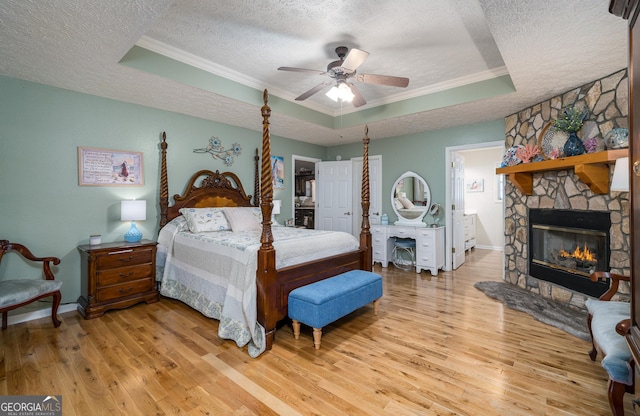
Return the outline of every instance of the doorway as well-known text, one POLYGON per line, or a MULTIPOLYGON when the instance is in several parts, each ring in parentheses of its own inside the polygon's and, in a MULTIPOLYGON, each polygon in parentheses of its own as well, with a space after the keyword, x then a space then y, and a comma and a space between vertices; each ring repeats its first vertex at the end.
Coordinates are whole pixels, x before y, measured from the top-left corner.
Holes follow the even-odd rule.
POLYGON ((292 155, 292 176, 293 180, 291 204, 291 211, 293 214, 293 222, 296 227, 315 229, 315 210, 316 206, 315 195, 315 163, 321 160, 321 159, 296 155, 292 155))
MULTIPOLYGON (((502 186, 499 177, 495 175, 496 161, 492 159, 486 160, 486 167, 482 161, 482 168, 485 174, 478 177, 470 177, 466 170, 461 173, 456 171, 456 167, 453 162, 458 159, 474 160, 474 154, 478 155, 490 149, 499 150, 500 155, 504 153, 504 141, 499 141, 447 147, 445 149, 445 175, 447 179, 445 184, 446 242, 445 270, 453 270, 454 264, 454 248, 458 255, 466 250, 464 241, 456 247, 454 239, 456 225, 454 221, 454 195, 460 202, 456 208, 458 212, 470 211, 466 199, 473 199, 479 196, 492 199, 492 210, 502 215, 499 222, 491 225, 492 230, 498 229, 500 241, 493 247, 485 246, 480 248, 500 249, 504 248, 504 200, 499 196, 503 194, 497 190, 502 186), (476 193, 470 194, 478 189, 467 189, 467 184, 473 182, 478 183, 481 179, 484 187, 478 192, 485 192, 485 194, 476 193), (456 175, 462 175, 464 179, 455 181, 456 175)), ((483 226, 481 217, 476 226, 479 230, 483 226)), ((457 226, 459 232, 463 222, 459 221, 457 226)), ((470 175, 479 175, 471 169, 470 175)), ((458 256, 458 265, 460 260, 458 256)))

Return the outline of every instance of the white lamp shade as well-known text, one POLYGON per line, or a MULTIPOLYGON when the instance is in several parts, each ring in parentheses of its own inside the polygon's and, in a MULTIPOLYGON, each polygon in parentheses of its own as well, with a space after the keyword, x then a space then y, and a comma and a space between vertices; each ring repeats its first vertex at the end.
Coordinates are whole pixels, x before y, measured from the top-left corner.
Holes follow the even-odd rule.
POLYGON ((280 214, 281 210, 281 200, 273 200, 272 202, 273 204, 272 215, 276 215, 280 214))
POLYGON ((615 164, 613 177, 611 182, 610 191, 629 192, 629 158, 627 157, 617 159, 615 164))
POLYGON ((326 94, 326 96, 337 102, 338 100, 350 102, 353 100, 354 96, 351 90, 347 84, 343 82, 339 82, 337 86, 332 87, 326 94))
POLYGON ((146 220, 146 200, 122 200, 121 203, 121 221, 141 221, 146 220))

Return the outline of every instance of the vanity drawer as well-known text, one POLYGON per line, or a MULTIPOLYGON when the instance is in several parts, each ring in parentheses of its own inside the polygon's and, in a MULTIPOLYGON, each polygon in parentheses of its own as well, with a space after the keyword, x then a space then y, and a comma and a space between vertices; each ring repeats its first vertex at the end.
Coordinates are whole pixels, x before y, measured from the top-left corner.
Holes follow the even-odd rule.
POLYGON ((387 238, 385 234, 373 234, 372 232, 372 243, 374 246, 378 244, 383 245, 386 243, 387 238))
POLYGON ((414 227, 396 226, 392 226, 388 231, 389 238, 390 237, 409 238, 415 238, 416 232, 414 227))

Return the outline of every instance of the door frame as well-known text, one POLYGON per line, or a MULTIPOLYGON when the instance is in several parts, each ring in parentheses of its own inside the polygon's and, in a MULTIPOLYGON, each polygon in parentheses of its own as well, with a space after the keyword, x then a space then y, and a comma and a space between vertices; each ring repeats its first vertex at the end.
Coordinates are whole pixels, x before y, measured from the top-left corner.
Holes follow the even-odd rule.
MULTIPOLYGON (((465 150, 473 150, 494 147, 504 147, 505 141, 492 141, 488 142, 451 146, 445 147, 445 235, 445 262, 444 271, 451 271, 453 259, 452 250, 452 226, 453 222, 452 213, 451 182, 452 166, 453 155, 457 152, 465 150)), ((504 213, 504 201, 503 199, 502 208, 504 213)), ((504 279, 504 266, 503 269, 503 277, 504 279)), ((504 237, 503 239, 503 248, 504 246, 504 237)), ((504 255, 503 262, 504 264, 504 255)))

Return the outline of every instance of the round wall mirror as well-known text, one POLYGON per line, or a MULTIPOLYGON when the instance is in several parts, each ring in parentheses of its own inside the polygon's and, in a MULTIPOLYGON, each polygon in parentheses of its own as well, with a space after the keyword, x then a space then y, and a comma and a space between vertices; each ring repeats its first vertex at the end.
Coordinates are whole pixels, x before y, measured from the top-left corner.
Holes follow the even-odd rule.
POLYGON ((420 176, 414 172, 408 171, 401 175, 395 182, 392 188, 391 195, 391 199, 392 207, 399 220, 394 223, 397 225, 426 226, 422 219, 427 213, 430 207, 431 201, 430 189, 426 181, 420 176))

